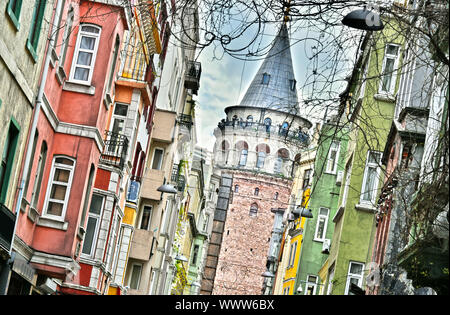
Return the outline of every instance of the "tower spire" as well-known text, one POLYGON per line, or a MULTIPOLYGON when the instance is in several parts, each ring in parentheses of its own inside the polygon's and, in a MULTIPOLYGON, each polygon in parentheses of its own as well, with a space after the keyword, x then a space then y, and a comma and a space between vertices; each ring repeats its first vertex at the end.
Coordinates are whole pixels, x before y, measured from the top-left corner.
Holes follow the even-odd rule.
POLYGON ((288 16, 285 14, 285 18, 271 48, 246 92, 240 103, 241 106, 274 109, 292 114, 296 114, 299 110, 298 103, 298 99, 290 49, 290 42, 287 27, 287 23, 288 16))

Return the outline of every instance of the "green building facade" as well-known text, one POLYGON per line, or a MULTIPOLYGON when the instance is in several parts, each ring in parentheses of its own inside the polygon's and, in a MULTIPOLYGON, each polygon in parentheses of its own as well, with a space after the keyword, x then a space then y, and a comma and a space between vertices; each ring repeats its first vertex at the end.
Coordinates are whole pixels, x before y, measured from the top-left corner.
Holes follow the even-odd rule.
POLYGON ((313 180, 308 208, 312 210, 313 218, 306 220, 302 247, 295 286, 295 294, 316 295, 321 291, 321 284, 319 278, 319 271, 328 257, 330 242, 333 235, 334 225, 332 219, 335 215, 338 209, 339 192, 342 181, 344 166, 344 159, 348 141, 348 128, 337 122, 331 121, 323 125, 318 142, 317 154, 315 160, 313 180))
POLYGON ((367 34, 361 47, 360 55, 345 93, 341 94, 342 99, 340 112, 348 118, 350 129, 348 146, 344 160, 344 174, 338 204, 338 210, 332 220, 335 225, 327 265, 327 274, 323 294, 337 295, 358 294, 364 294, 365 288, 365 279, 371 267, 371 258, 373 238, 376 230, 375 217, 377 200, 384 176, 381 160, 382 154, 390 128, 390 123, 394 115, 395 101, 395 95, 398 88, 398 84, 403 38, 388 26, 384 31, 372 34, 367 34))

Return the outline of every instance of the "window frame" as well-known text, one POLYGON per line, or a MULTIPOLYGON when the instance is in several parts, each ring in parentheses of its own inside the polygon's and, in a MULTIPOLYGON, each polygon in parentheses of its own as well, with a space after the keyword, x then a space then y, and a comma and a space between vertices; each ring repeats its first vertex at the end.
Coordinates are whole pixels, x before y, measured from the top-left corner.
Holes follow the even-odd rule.
POLYGON ((326 169, 325 173, 336 175, 340 151, 340 143, 339 141, 335 141, 333 140, 330 145, 327 157, 326 164, 326 169), (336 152, 336 153, 333 165, 331 169, 330 170, 330 166, 331 156, 332 152, 336 152), (337 144, 337 149, 335 146, 333 149, 333 144, 337 144))
POLYGON ((264 74, 263 72, 261 84, 264 85, 269 85, 271 77, 271 75, 269 73, 265 72, 264 74))
POLYGON ((153 150, 152 158, 151 163, 151 169, 154 170, 159 170, 159 172, 162 168, 162 167, 164 160, 164 156, 165 152, 164 148, 159 147, 155 147, 153 150), (153 168, 154 161, 156 152, 156 150, 158 150, 162 151, 160 163, 159 161, 159 167, 157 169, 153 168))
POLYGON ((327 227, 330 213, 330 209, 325 207, 319 207, 318 215, 317 218, 315 231, 313 240, 315 241, 322 242, 326 239, 327 227), (322 237, 320 238, 317 237, 317 234, 319 230, 320 220, 320 219, 325 217, 323 230, 322 237), (324 215, 320 214, 321 209, 327 210, 327 215, 324 215))
POLYGON ((346 279, 346 283, 344 295, 349 295, 350 285, 350 279, 355 278, 357 278, 358 282, 357 286, 358 285, 361 289, 362 288, 364 276, 364 272, 365 264, 360 262, 354 261, 349 261, 349 265, 346 279), (354 274, 350 273, 352 265, 352 264, 359 265, 363 266, 362 267, 360 276, 359 274, 354 274))
POLYGON ((306 276, 305 289, 304 295, 309 295, 308 292, 308 286, 310 286, 310 284, 313 288, 313 291, 311 295, 316 295, 316 294, 318 283, 319 276, 309 274, 306 276), (308 281, 310 277, 314 277, 315 278, 315 282, 308 281))
POLYGON ((43 208, 42 217, 57 221, 64 221, 66 213, 72 185, 74 175, 76 166, 76 159, 63 155, 55 155, 53 158, 49 176, 47 186, 44 204, 43 208), (53 215, 48 213, 48 207, 50 202, 59 201, 61 200, 52 199, 50 198, 51 190, 52 186, 55 181, 53 179, 55 172, 56 167, 66 170, 70 172, 64 199, 63 203, 63 207, 60 216, 53 215), (63 158, 73 161, 73 165, 70 167, 64 164, 56 163, 56 159, 63 158))
POLYGON ((288 269, 293 268, 294 266, 296 253, 298 245, 298 241, 293 242, 295 243, 291 243, 290 250, 288 265, 288 269))
POLYGON ((259 207, 256 203, 252 203, 250 207, 249 214, 250 217, 257 217, 258 215, 259 207))
POLYGON ((93 73, 94 71, 97 54, 102 31, 101 27, 97 25, 89 23, 82 23, 79 25, 77 38, 75 46, 75 50, 72 59, 72 63, 70 71, 69 82, 84 85, 90 86, 92 82, 93 73), (80 68, 89 69, 88 80, 80 80, 75 78, 75 73, 77 66, 77 61, 80 51, 80 47, 83 36, 95 38, 94 50, 85 50, 92 53, 92 58, 90 66, 81 65, 83 66, 80 68), (97 33, 87 32, 82 30, 83 26, 87 26, 94 27, 100 31, 97 33))
POLYGON ((398 66, 400 58, 400 50, 401 46, 397 44, 393 43, 388 43, 385 45, 384 54, 382 68, 379 85, 378 92, 381 94, 393 95, 395 91, 395 88, 397 76, 398 66), (387 91, 383 90, 384 85, 383 82, 386 75, 384 72, 385 72, 386 68, 387 59, 391 59, 395 57, 392 73, 390 73, 391 77, 391 80, 390 85, 387 89, 387 91), (397 53, 397 55, 388 54, 387 51, 389 46, 394 46, 398 48, 397 53))
POLYGON ((20 27, 20 20, 22 5, 23 0, 9 0, 7 6, 6 11, 9 17, 13 23, 16 29, 16 31, 19 31, 20 27), (16 5, 16 9, 15 12, 12 8, 13 2, 14 1, 16 5))
POLYGON ((92 194, 88 215, 86 226, 86 230, 85 235, 87 235, 89 222, 89 218, 93 217, 94 218, 96 219, 96 223, 94 229, 93 237, 90 250, 88 254, 83 252, 85 244, 84 241, 87 239, 85 238, 84 237, 83 244, 81 251, 81 256, 91 258, 95 255, 95 253, 94 249, 97 242, 99 232, 101 223, 101 221, 106 200, 106 196, 98 193, 92 193, 92 194), (98 214, 91 213, 92 201, 94 195, 99 196, 102 198, 100 209, 100 213, 98 214))
POLYGON ((131 267, 130 274, 128 281, 128 287, 133 290, 139 290, 142 274, 143 269, 143 265, 142 263, 138 263, 134 262, 136 263, 132 263, 131 267), (132 287, 131 286, 131 282, 133 277, 133 273, 134 269, 137 265, 140 268, 138 277, 137 282, 136 288, 132 287))
POLYGON ((240 151, 239 162, 239 166, 243 167, 246 166, 248 158, 248 149, 243 149, 240 151))
POLYGON ((371 205, 375 203, 376 193, 379 187, 380 175, 381 169, 380 165, 382 156, 382 153, 378 151, 374 151, 368 150, 366 157, 363 179, 361 189, 360 198, 360 204, 371 205), (363 199, 366 192, 365 187, 367 183, 368 177, 368 172, 370 167, 376 167, 375 178, 373 187, 368 191, 372 191, 372 195, 370 200, 363 199), (371 154, 375 154, 378 158, 376 163, 369 162, 370 156, 371 154))
POLYGON ((42 26, 42 22, 44 18, 45 11, 47 2, 46 0, 36 0, 33 11, 32 19, 31 21, 29 34, 26 42, 26 46, 28 50, 31 54, 34 60, 36 62, 38 57, 37 53, 37 49, 39 45, 39 40, 42 26))
POLYGON ((139 229, 141 230, 145 230, 149 231, 151 226, 151 219, 153 211, 153 206, 149 205, 144 205, 142 209, 142 212, 140 216, 139 225, 139 229), (145 228, 142 227, 142 225, 144 217, 145 210, 146 208, 150 208, 149 215, 149 219, 147 223, 147 227, 145 228))

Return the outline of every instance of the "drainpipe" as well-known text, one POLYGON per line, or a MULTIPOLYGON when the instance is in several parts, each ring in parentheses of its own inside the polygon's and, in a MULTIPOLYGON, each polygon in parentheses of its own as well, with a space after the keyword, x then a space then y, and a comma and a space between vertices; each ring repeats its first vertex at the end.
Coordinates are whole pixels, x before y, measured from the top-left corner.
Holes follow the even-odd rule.
POLYGON ((51 56, 51 50, 54 44, 56 31, 58 26, 60 20, 59 13, 61 10, 62 1, 56 0, 57 3, 55 9, 54 17, 54 21, 58 21, 58 24, 53 23, 50 37, 45 59, 43 71, 38 91, 36 98, 36 103, 31 127, 31 131, 29 137, 29 141, 25 151, 26 153, 24 165, 23 172, 19 188, 19 193, 17 201, 15 210, 16 216, 15 222, 9 255, 11 256, 15 236, 20 213, 20 207, 22 202, 23 194, 25 183, 26 178, 28 177, 29 167, 31 159, 32 148, 36 131, 39 116, 43 99, 45 83, 47 79, 51 56))

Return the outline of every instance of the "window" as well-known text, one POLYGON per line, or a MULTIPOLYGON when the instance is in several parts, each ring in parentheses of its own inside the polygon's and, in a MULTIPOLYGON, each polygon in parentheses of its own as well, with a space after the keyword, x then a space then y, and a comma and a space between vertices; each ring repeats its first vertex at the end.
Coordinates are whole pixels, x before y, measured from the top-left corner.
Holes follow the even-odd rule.
POLYGON ((152 207, 150 206, 144 206, 142 215, 141 220, 140 229, 144 230, 148 230, 150 226, 151 215, 152 211, 152 207))
POLYGON ((120 47, 120 39, 118 35, 116 38, 113 54, 111 66, 109 74, 108 82, 107 86, 106 93, 110 93, 111 91, 112 84, 114 80, 114 76, 116 67, 116 65, 118 54, 120 47))
POLYGON ((308 169, 304 171, 303 182, 302 189, 305 189, 310 186, 311 177, 312 169, 308 169))
POLYGON ((329 213, 329 209, 320 207, 322 208, 319 209, 319 213, 316 225, 314 240, 318 241, 322 241, 325 239, 327 227, 329 213))
POLYGON ((163 149, 155 148, 153 158, 152 165, 152 169, 156 170, 160 170, 162 166, 163 158, 163 153, 164 153, 163 149))
POLYGON ((274 200, 278 200, 279 193, 277 192, 275 192, 274 196, 274 200))
POLYGON ((207 229, 209 222, 209 214, 205 214, 203 222, 202 231, 207 231, 207 229))
POLYGON ((296 253, 297 247, 297 242, 295 242, 291 244, 290 249, 289 259, 288 268, 292 268, 294 265, 296 253))
POLYGON ((134 264, 132 265, 131 276, 129 281, 129 285, 130 289, 138 290, 139 288, 140 281, 142 269, 142 264, 134 264))
POLYGON ((268 73, 264 73, 263 75, 262 82, 263 85, 268 85, 270 81, 270 75, 268 73))
POLYGON ((44 170, 46 161, 47 151, 47 145, 45 141, 43 141, 41 145, 41 150, 38 158, 38 162, 36 171, 36 175, 33 187, 33 189, 31 197, 31 207, 37 210, 37 206, 39 198, 42 180, 44 170))
POLYGON ((346 166, 345 174, 345 184, 343 193, 340 207, 345 207, 348 195, 350 185, 352 164, 351 163, 352 161, 350 160, 346 166))
POLYGON ((249 215, 249 216, 254 217, 258 216, 257 215, 258 209, 258 205, 255 203, 253 203, 250 208, 249 215))
POLYGON ((192 261, 191 264, 194 265, 197 263, 198 254, 199 250, 199 245, 194 245, 192 257, 192 261))
POLYGON ((42 23, 44 16, 45 8, 47 1, 45 0, 37 0, 35 4, 32 21, 31 22, 31 26, 29 35, 26 46, 32 55, 35 61, 37 60, 37 55, 36 51, 38 46, 42 23))
POLYGON ((111 125, 111 131, 115 134, 123 134, 125 122, 127 116, 128 110, 128 105, 126 104, 116 103, 115 106, 113 116, 113 122, 111 125))
POLYGON ((328 154, 327 161, 326 171, 327 173, 336 174, 338 161, 340 148, 340 143, 337 141, 332 141, 328 154))
POLYGON ((264 123, 264 124, 266 128, 266 132, 270 132, 270 130, 272 122, 271 118, 267 118, 269 117, 265 118, 264 123))
POLYGON ((289 295, 290 290, 290 286, 288 286, 284 288, 283 291, 283 295, 289 295))
POLYGON ((11 19, 17 30, 19 30, 20 24, 19 20, 20 16, 21 9, 22 5, 22 0, 10 0, 7 6, 7 11, 8 15, 11 19))
POLYGON ((239 164, 239 166, 245 166, 247 161, 248 151, 249 150, 245 149, 241 151, 240 159, 239 164))
POLYGON ((95 173, 95 166, 92 164, 91 166, 89 175, 86 188, 85 197, 82 214, 80 222, 80 226, 83 227, 84 227, 87 209, 88 209, 90 194, 91 196, 91 190, 93 185, 92 185, 95 173))
POLYGON ((246 126, 251 126, 253 122, 253 116, 250 115, 247 117, 246 126))
POLYGON ((327 295, 331 295, 333 286, 334 274, 334 265, 329 269, 328 284, 327 291, 327 295))
POLYGON ((238 193, 239 191, 239 185, 235 185, 234 190, 235 193, 238 193))
POLYGON ((72 33, 72 29, 74 18, 74 12, 72 7, 70 7, 67 16, 66 24, 63 36, 63 40, 60 53, 60 67, 64 68, 64 66, 66 58, 68 45, 71 33, 72 33))
POLYGON ((291 91, 295 91, 296 87, 296 81, 294 78, 293 80, 289 80, 289 84, 290 88, 291 91))
POLYGON ((70 80, 77 83, 90 85, 92 78, 100 36, 100 28, 94 25, 81 24, 78 36, 73 59, 70 80))
POLYGON ((380 85, 380 92, 393 94, 395 86, 395 79, 396 77, 395 72, 398 66, 399 49, 398 45, 391 44, 387 44, 386 46, 384 59, 380 85))
POLYGON ((281 126, 280 130, 280 134, 286 136, 288 132, 289 127, 289 123, 288 122, 284 122, 281 126))
POLYGON ((361 203, 374 203, 376 196, 376 192, 378 188, 379 174, 380 169, 379 164, 381 160, 381 153, 372 151, 369 151, 367 157, 365 169, 364 173, 363 182, 361 193, 361 203))
POLYGON ((281 156, 278 156, 275 161, 274 166, 274 173, 278 174, 281 173, 281 169, 283 164, 283 160, 281 156))
POLYGON ((0 203, 5 203, 9 185, 10 177, 12 172, 12 168, 15 160, 15 156, 20 130, 17 123, 15 121, 11 121, 7 135, 3 146, 3 150, 0 167, 0 203))
POLYGON ((258 196, 259 194, 259 188, 255 188, 254 193, 255 196, 258 196))
POLYGON ((101 195, 97 194, 93 194, 91 200, 89 211, 88 219, 84 241, 82 250, 82 254, 89 256, 93 256, 93 250, 95 247, 97 237, 100 224, 101 213, 103 208, 104 200, 105 198, 101 195))
POLYGON ((53 161, 46 194, 46 202, 44 208, 45 209, 44 216, 60 220, 64 219, 65 213, 67 206, 72 182, 75 160, 64 157, 55 157, 53 161))
POLYGON ((266 156, 266 153, 264 152, 258 152, 258 155, 256 165, 257 168, 262 168, 264 165, 265 160, 266 156))
POLYGON ((361 288, 362 288, 364 265, 363 263, 355 262, 350 262, 349 267, 345 291, 344 295, 354 295, 350 292, 350 288, 352 283, 356 285, 361 288))
POLYGON ((318 277, 316 276, 308 275, 307 277, 307 281, 306 286, 305 295, 315 295, 316 293, 317 283, 318 277))

